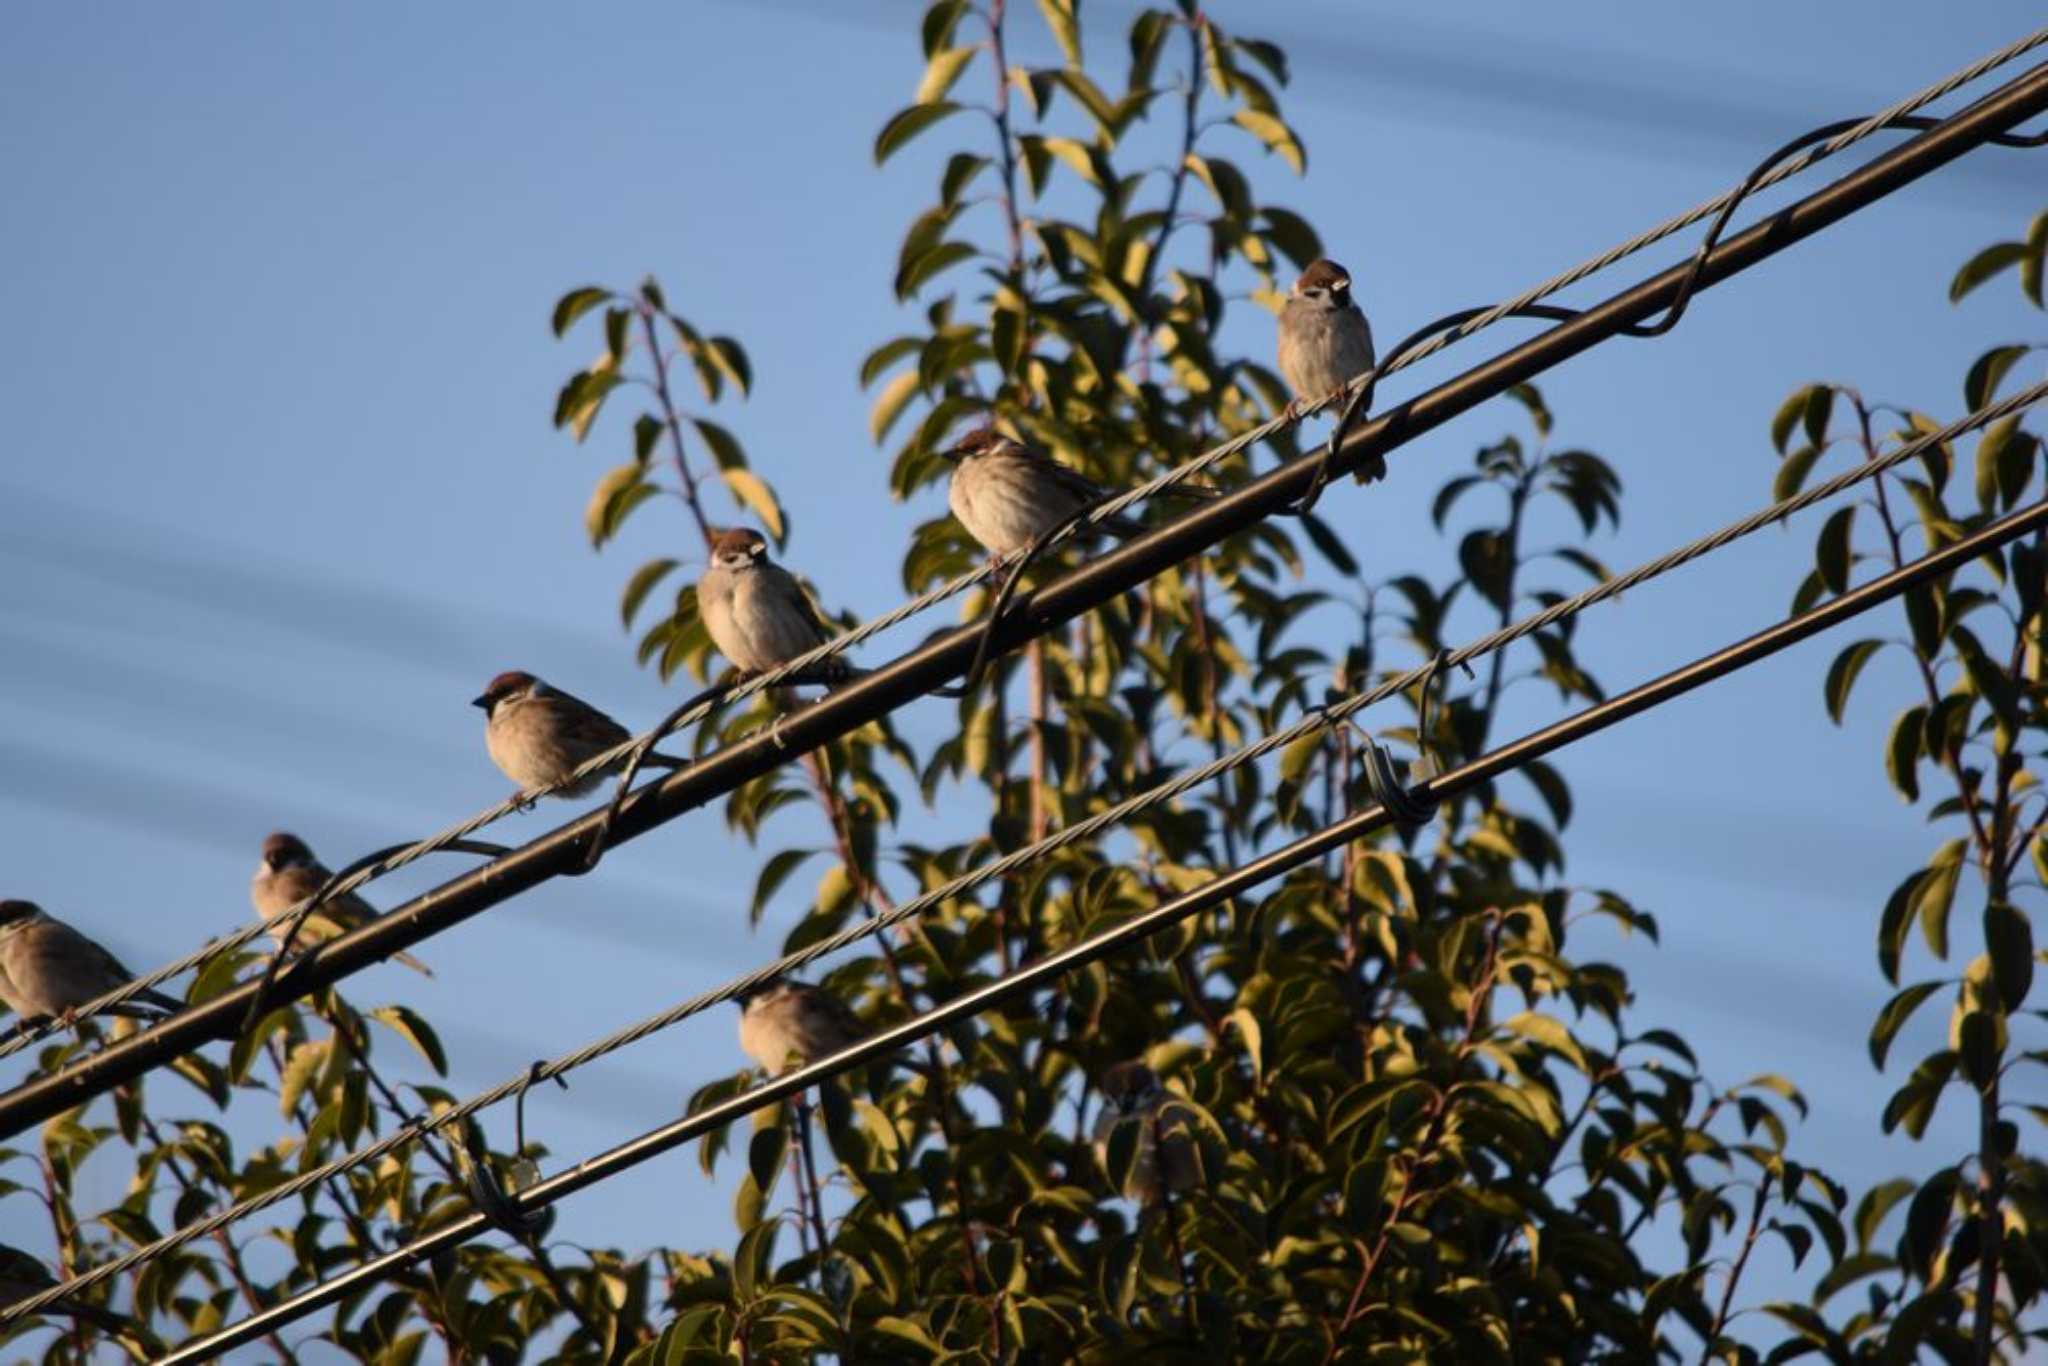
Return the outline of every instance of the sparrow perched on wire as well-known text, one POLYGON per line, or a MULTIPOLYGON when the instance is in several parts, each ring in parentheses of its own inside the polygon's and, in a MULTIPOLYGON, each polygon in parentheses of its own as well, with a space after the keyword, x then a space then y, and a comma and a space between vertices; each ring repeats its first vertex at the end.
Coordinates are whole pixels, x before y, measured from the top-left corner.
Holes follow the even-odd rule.
POLYGON ((775 976, 734 999, 742 1011, 739 1029, 740 1047, 772 1076, 813 1062, 859 1041, 868 1032, 857 1016, 839 998, 820 986, 775 976))
MULTIPOLYGON (((948 494, 949 508, 965 529, 998 559, 1008 559, 1028 547, 1034 540, 1109 495, 1107 491, 1044 452, 1013 439, 990 425, 973 430, 941 455, 955 463, 948 494)), ((1120 535, 1136 534, 1145 528, 1128 517, 1117 515, 1098 524, 1120 535)))
MULTIPOLYGON (((583 763, 632 739, 626 729, 601 711, 523 671, 509 671, 496 675, 472 704, 486 711, 486 747, 495 764, 521 786, 521 794, 564 784, 583 763)), ((567 798, 585 796, 624 767, 625 757, 552 794, 567 798)), ((682 760, 650 751, 642 761, 643 767, 678 768, 682 760)))
MULTIPOLYGON (((766 538, 749 528, 731 528, 716 533, 711 546, 710 565, 697 583, 697 606, 713 645, 744 675, 756 675, 779 666, 834 638, 839 632, 828 623, 795 577, 768 558, 766 538)), ((816 676, 792 681, 839 681, 850 673, 842 661, 832 657, 818 663, 816 676)))
POLYGON ((1137 1124, 1135 1153, 1121 1193, 1142 1206, 1160 1203, 1167 1190, 1184 1191, 1195 1187, 1201 1179, 1198 1162, 1185 1121, 1170 1114, 1170 1099, 1153 1070, 1136 1060, 1113 1065, 1104 1072, 1099 1083, 1106 1102, 1094 1126, 1094 1148, 1107 1173, 1111 1137, 1122 1124, 1137 1124))
POLYGON ((1311 263, 1292 286, 1278 319, 1278 361, 1283 377, 1297 396, 1289 406, 1289 416, 1297 416, 1302 405, 1336 397, 1350 382, 1374 367, 1375 355, 1371 331, 1365 316, 1352 297, 1350 273, 1325 257, 1311 263))
MULTIPOLYGON (((332 876, 302 840, 281 830, 268 835, 262 845, 262 857, 251 881, 251 901, 257 913, 267 921, 317 893, 332 876)), ((334 939, 376 919, 379 913, 353 892, 333 896, 304 918, 291 938, 293 946, 300 950, 334 939)), ((420 960, 402 952, 395 955, 396 960, 430 977, 432 973, 420 960)), ((286 919, 270 926, 270 935, 282 946, 292 921, 286 919)))
MULTIPOLYGON (((58 1282, 44 1263, 30 1254, 16 1247, 0 1244, 0 1308, 5 1308, 49 1288, 58 1282)), ((67 1295, 52 1301, 37 1311, 37 1315, 62 1315, 82 1320, 112 1334, 123 1334, 133 1332, 136 1325, 130 1320, 109 1310, 83 1302, 67 1295)))
MULTIPOLYGON (((0 999, 26 1021, 53 1017, 68 1024, 78 1008, 131 981, 134 975, 102 946, 26 900, 0 900, 0 999)), ((152 1021, 161 1013, 181 1010, 184 1004, 156 990, 144 990, 130 1000, 108 1008, 107 1013, 152 1021)))

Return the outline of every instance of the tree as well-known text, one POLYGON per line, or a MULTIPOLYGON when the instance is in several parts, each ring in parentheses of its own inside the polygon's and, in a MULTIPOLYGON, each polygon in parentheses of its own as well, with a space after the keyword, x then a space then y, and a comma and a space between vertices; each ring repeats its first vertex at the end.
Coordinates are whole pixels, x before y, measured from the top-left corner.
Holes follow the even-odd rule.
MULTIPOLYGON (((2036 1170, 2014 1154, 1996 1089, 2032 949, 2006 879, 1986 902, 1991 949, 1961 986, 1956 1048, 1923 1065, 1893 1108, 1910 1124, 1956 1075, 1976 1084, 1989 1114, 1979 1187, 1950 1167, 1917 1188, 1895 1258, 1874 1241, 1902 1186, 1850 1195, 1787 1149, 1800 1093, 1775 1075, 1724 1087, 1701 1075, 1685 1039, 1644 1017, 1602 937, 1657 929, 1623 894, 1564 880, 1571 788, 1558 768, 1531 763, 1520 778, 1448 801, 1430 822, 1389 831, 929 1045, 906 1066, 875 1067, 701 1144, 701 1162, 745 1161, 732 1249, 584 1249, 548 1244, 545 1229, 435 1257, 335 1312, 327 1336, 358 1360, 625 1361, 850 1359, 1634 1359, 1689 1350, 1753 1360, 1732 1332, 1752 1251, 1768 1235, 1799 1261, 1827 1249, 1818 1304, 1769 1306, 1785 1335, 1774 1354, 1878 1355, 1880 1340, 1962 1351, 1980 1211, 2025 1215, 2036 1170), (1924 1295, 1885 1294, 1840 1329, 1822 1316, 1833 1290, 1894 1269, 1924 1295), (1100 1120, 1143 1062, 1163 1085, 1159 1101, 1100 1120), (1681 1232, 1675 1264, 1654 1265, 1643 1234, 1661 1222, 1681 1232)), ((908 228, 892 282, 920 320, 867 356, 871 428, 899 497, 942 477, 948 434, 992 418, 1109 486, 1126 486, 1268 419, 1289 397, 1268 365, 1226 349, 1224 322, 1248 296, 1254 317, 1324 247, 1303 217, 1262 200, 1234 153, 1305 171, 1306 142, 1281 113, 1286 55, 1182 3, 1138 14, 1114 58, 1085 47, 1076 0, 1043 0, 1029 20, 997 1, 937 0, 924 11, 918 96, 876 138, 877 162, 953 133, 934 202, 908 228), (1040 69, 1011 61, 1014 29, 1043 22, 1061 59, 1040 69)), ((723 816, 763 850, 752 914, 801 946, 1238 746, 1521 613, 1607 572, 1587 547, 1619 518, 1621 482, 1597 454, 1564 446, 1541 392, 1521 387, 1491 442, 1435 498, 1450 568, 1379 565, 1315 515, 1251 529, 1013 657, 959 701, 957 733, 923 755, 882 722, 735 791, 723 816), (923 843, 913 803, 986 813, 969 839, 923 843), (822 857, 814 892, 793 880, 822 857)), ((455 1101, 388 1085, 373 1065, 372 1025, 443 1063, 431 1025, 403 1007, 359 1008, 331 993, 267 1013, 223 1059, 178 1064, 216 1112, 277 1103, 284 1127, 274 1144, 238 1155, 219 1122, 139 1087, 51 1125, 16 1167, 34 1174, 67 1274, 455 1101), (95 1151, 135 1163, 134 1187, 116 1211, 80 1212, 71 1177, 95 1151)), ((823 982, 873 1025, 941 1002, 1374 800, 1357 730, 1323 732, 1191 799, 1154 808, 1115 835, 1067 846, 981 900, 962 898, 832 966, 823 982)), ((600 477, 585 519, 598 548, 631 516, 676 509, 684 542, 735 516, 791 539, 780 497, 731 430, 689 405, 746 395, 753 375, 742 344, 691 324, 652 278, 635 289, 575 288, 555 306, 554 332, 601 326, 604 352, 562 387, 554 418, 580 442, 622 426, 632 457, 600 477)), ((165 1339, 187 1338, 364 1260, 478 1200, 467 1162, 517 1187, 545 1151, 493 1152, 473 1125, 465 1149, 417 1142, 293 1202, 261 1257, 245 1232, 190 1245, 98 1297, 165 1339)), ((1907 730, 1960 784, 1955 812, 1996 803, 1980 866, 2011 858, 2025 791, 2018 758, 1979 773, 1959 758, 1973 744, 2009 756, 2033 716, 2040 545, 1987 591, 1944 587, 1911 609, 1931 680, 1949 657, 1962 671, 1907 730), (1994 664, 1961 618, 2005 601, 2028 647, 1994 664)), ((1465 678, 1446 670, 1367 721, 1377 737, 1444 764, 1487 750, 1503 690, 1536 679, 1568 702, 1600 698, 1564 620, 1465 678)), ((716 664, 687 586, 642 625, 686 551, 633 569, 620 604, 641 664, 709 682, 716 664)), ((1944 928, 1968 841, 1904 887, 1885 923, 1894 973, 1909 917, 1944 928)), ((919 528, 901 571, 913 591, 970 569, 979 553, 950 518, 919 528)), ((1779 415, 1779 448, 1803 421, 1814 453, 1788 456, 1780 489, 1798 486, 1823 450, 1835 389, 1812 388, 1779 415)), ((2020 496, 2038 452, 2032 436, 1993 428, 1985 508, 2020 496)), ((718 708, 693 734, 700 753, 771 723, 789 700, 770 692, 718 708)), ((2008 1221, 2001 1274, 2016 1313, 2035 1298, 2035 1243, 2008 1221)), ((2039 303, 2042 226, 1965 270, 1971 284, 2016 262, 2039 303)), ((1850 524, 1830 521, 1809 603, 1850 580, 1850 524)), ((82 1360, 104 1331, 83 1319, 35 1337, 47 1361, 82 1360)), ((1911 495, 1931 537, 1950 524, 1936 479, 1911 495)), ((252 966, 245 955, 209 967, 191 993, 203 1000, 252 966)), ((1828 683, 1835 711, 1870 651, 1853 648, 1828 683)), ((2019 357, 1973 369, 1973 407, 2019 357)), ((693 1111, 746 1086, 742 1071, 700 1088, 693 1111)), ((91 1044, 93 1025, 37 1059, 52 1068, 91 1044)), ((1215 469, 1228 484, 1265 458, 1254 447, 1215 469)), ((1910 798, 1921 752, 1892 761, 1910 798)), ((1279 460, 1302 454, 1292 430, 1270 443, 1279 460)))

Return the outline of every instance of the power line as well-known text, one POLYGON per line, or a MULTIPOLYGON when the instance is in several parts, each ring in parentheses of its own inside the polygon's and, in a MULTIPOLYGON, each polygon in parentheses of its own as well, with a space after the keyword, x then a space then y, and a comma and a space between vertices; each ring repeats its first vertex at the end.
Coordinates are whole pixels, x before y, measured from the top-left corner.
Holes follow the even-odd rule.
POLYGON ((908 921, 1067 846, 1089 838, 1138 814, 1307 737, 1340 727, 1368 707, 1407 688, 1427 682, 1441 668, 1461 665, 1610 599, 1864 481, 1870 480, 1967 432, 2048 399, 2047 380, 1845 472, 1448 653, 1443 658, 1311 711, 1296 723, 951 880, 862 923, 839 931, 763 967, 556 1059, 536 1064, 509 1080, 312 1169, 86 1272, 68 1287, 75 1293, 230 1225, 474 1115, 541 1082, 557 1078, 745 993, 748 989, 908 921))
MULTIPOLYGON (((560 874, 581 871, 593 836, 608 828, 607 846, 631 839, 870 721, 958 676, 981 648, 979 627, 950 631, 781 721, 631 794, 616 813, 589 813, 295 960, 276 977, 274 995, 248 982, 0 1098, 0 1136, 9 1136, 210 1040, 233 1035, 258 995, 271 1002, 306 995, 560 874)), ((2037 66, 1940 124, 1683 265, 1673 267, 1354 429, 1326 465, 1335 474, 1355 469, 1513 386, 1674 304, 1691 288, 1708 288, 1857 211, 2048 107, 2048 66, 2037 66)), ((1013 649, 1264 518, 1287 510, 1322 477, 1319 462, 1295 460, 1113 549, 1027 597, 994 627, 995 644, 1013 649)), ((1106 517, 1287 424, 1278 418, 1096 508, 1090 517, 1106 517)), ((512 807, 505 803, 363 871, 349 887, 466 835, 512 807)), ((765 688, 908 613, 900 609, 753 682, 765 688)), ((2047 29, 1968 70, 2048 42, 2047 29)), ((191 957, 196 963, 225 943, 245 943, 266 927, 255 925, 191 957)), ((123 989, 130 993, 183 970, 174 965, 123 989)), ((628 750, 629 744, 584 766, 588 773, 628 750)), ((124 998, 116 992, 93 1006, 124 998)), ((1630 249, 1655 239, 1646 233, 1630 249)))
MULTIPOLYGON (((912 1043, 1115 952, 1394 822, 1388 807, 1377 804, 1235 869, 1194 890, 815 1062, 781 1074, 706 1110, 657 1128, 507 1198, 515 1214, 531 1214, 693 1139, 912 1043)), ((1418 785, 1411 796, 1432 803, 1451 797, 1794 645, 2048 524, 2047 498, 1795 618, 1791 618, 1418 785)), ((488 1232, 497 1225, 480 1213, 473 1213, 167 1355, 164 1363, 202 1362, 383 1278, 392 1272, 488 1232)), ((64 1292, 60 1285, 19 1303, 7 1316, 28 1311, 64 1292)))

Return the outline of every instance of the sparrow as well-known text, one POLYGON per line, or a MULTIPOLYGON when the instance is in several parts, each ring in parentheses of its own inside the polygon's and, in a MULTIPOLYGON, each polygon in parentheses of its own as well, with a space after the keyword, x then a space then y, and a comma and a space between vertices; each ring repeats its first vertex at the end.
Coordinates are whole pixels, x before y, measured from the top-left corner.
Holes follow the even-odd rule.
MULTIPOLYGON (((777 667, 834 638, 839 633, 824 618, 794 575, 768 559, 766 538, 749 528, 730 528, 715 533, 711 546, 710 564, 697 585, 697 606, 714 647, 744 675, 755 675, 777 667)), ((845 664, 834 657, 819 662, 819 681, 836 681, 849 675, 845 664)))
MULTIPOLYGON (((308 846, 296 836, 280 830, 264 838, 260 862, 251 881, 251 901, 257 913, 267 921, 317 893, 332 875, 316 858, 308 846)), ((376 919, 379 914, 353 892, 333 896, 304 918, 291 942, 300 950, 334 939, 376 919)), ((417 959, 402 952, 395 955, 396 960, 430 977, 433 973, 417 959)), ((281 947, 291 921, 285 920, 272 925, 269 932, 281 947)))
MULTIPOLYGON (((56 1280, 45 1264, 25 1251, 0 1243, 0 1308, 5 1308, 56 1285, 56 1280)), ((110 1333, 119 1334, 131 1332, 135 1326, 129 1319, 105 1309, 66 1296, 52 1301, 36 1312, 40 1315, 64 1315, 85 1321, 110 1333)))
MULTIPOLYGON (((78 1008, 131 981, 134 975, 102 946, 25 900, 0 900, 0 999, 25 1020, 56 1018, 68 1024, 78 1008)), ((184 1004, 156 990, 144 990, 130 1000, 108 1008, 107 1013, 142 1019, 158 1019, 158 1012, 176 1012, 184 1004)))
POLYGON ((1278 363, 1283 376, 1295 395, 1288 414, 1296 417, 1302 405, 1336 397, 1352 380, 1374 368, 1375 354, 1368 320, 1352 298, 1350 273, 1336 263, 1324 257, 1311 263, 1293 285, 1278 317, 1278 363))
POLYGON ((1169 1114, 1170 1099, 1153 1070, 1135 1059, 1106 1069, 1099 1083, 1106 1101, 1094 1127, 1094 1147, 1099 1161, 1107 1173, 1111 1135, 1124 1123, 1139 1124, 1135 1154, 1121 1194, 1144 1207, 1160 1203, 1168 1189, 1182 1192, 1199 1184, 1200 1175, 1192 1140, 1183 1121, 1169 1114))
POLYGON ((740 1048, 772 1076, 813 1062, 859 1041, 867 1032, 859 1018, 837 997, 820 986, 776 976, 735 998, 742 1011, 739 1027, 740 1048))
MULTIPOLYGON (((988 425, 970 432, 942 455, 956 465, 949 484, 948 505, 965 530, 1001 561, 1018 554, 1038 538, 1109 495, 1108 491, 1043 452, 1016 440, 988 425)), ((1145 528, 1120 514, 1098 524, 1120 535, 1136 534, 1145 528)))
MULTIPOLYGON (((632 739, 626 729, 601 711, 523 671, 509 671, 497 674, 471 704, 485 711, 487 750, 498 767, 520 785, 521 794, 564 784, 583 763, 632 739)), ((586 795, 625 767, 625 757, 553 793, 566 799, 586 795)), ((643 767, 681 768, 682 760, 650 751, 642 761, 643 767)))

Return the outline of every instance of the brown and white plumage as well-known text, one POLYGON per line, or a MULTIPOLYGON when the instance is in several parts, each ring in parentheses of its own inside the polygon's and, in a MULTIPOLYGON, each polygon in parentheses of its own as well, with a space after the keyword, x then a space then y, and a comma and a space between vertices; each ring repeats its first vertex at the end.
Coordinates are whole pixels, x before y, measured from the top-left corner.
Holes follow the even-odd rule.
MULTIPOLYGON (((280 831, 267 836, 263 844, 262 856, 251 881, 251 901, 257 913, 267 921, 317 893, 331 877, 330 870, 323 866, 304 842, 292 834, 280 831)), ((292 940, 294 948, 301 950, 348 933, 377 918, 378 913, 353 892, 332 897, 304 918, 292 940)), ((398 953, 396 960, 431 977, 431 970, 410 954, 398 953)), ((270 928, 271 937, 281 943, 291 921, 282 921, 270 928)))
POLYGON ((1278 323, 1278 363, 1283 376, 1301 404, 1330 398, 1354 379, 1372 369, 1376 359, 1368 320, 1352 298, 1350 273, 1326 258, 1312 262, 1297 280, 1281 310, 1278 323))
MULTIPOLYGON (((767 557, 767 540, 752 529, 737 528, 718 531, 711 546, 710 564, 698 583, 696 603, 714 647, 738 669, 747 674, 759 674, 783 664, 834 638, 838 632, 826 621, 796 578, 767 557)), ((845 666, 833 658, 819 664, 819 678, 835 679, 846 674, 845 666)))
MULTIPOLYGON (((499 768, 528 792, 564 783, 583 763, 630 740, 630 733, 605 713, 523 671, 508 671, 495 676, 472 704, 486 711, 486 749, 499 768)), ((588 794, 623 767, 623 759, 553 793, 568 799, 588 794)), ((643 761, 643 767, 679 768, 681 760, 651 752, 643 761)))
MULTIPOLYGON (((1038 538, 1108 495, 1105 490, 1044 452, 1009 437, 990 425, 972 431, 943 454, 956 463, 948 491, 949 507, 964 528, 990 552, 1005 559, 1020 552, 1038 538)), ((1140 532, 1144 527, 1122 515, 1106 519, 1100 525, 1123 536, 1140 532)))
MULTIPOLYGON (((24 1019, 67 1018, 78 1008, 132 980, 133 974, 102 946, 27 900, 0 900, 0 998, 24 1019)), ((108 1013, 143 1019, 156 1019, 160 1012, 181 1010, 182 1003, 156 990, 147 990, 126 1002, 109 1008, 108 1013)))
POLYGON ((1171 1114, 1169 1097, 1153 1070, 1140 1061, 1128 1061, 1106 1069, 1099 1084, 1106 1100, 1094 1127, 1094 1148, 1107 1174, 1110 1142, 1119 1125, 1138 1125, 1133 1161, 1120 1194, 1144 1206, 1161 1202, 1167 1190, 1186 1191, 1200 1183, 1199 1165, 1185 1120, 1171 1114))
POLYGON ((777 977, 736 999, 742 1011, 738 1034, 742 1050, 770 1074, 778 1074, 795 1066, 806 1065, 863 1039, 867 1029, 849 1007, 822 986, 777 977))

